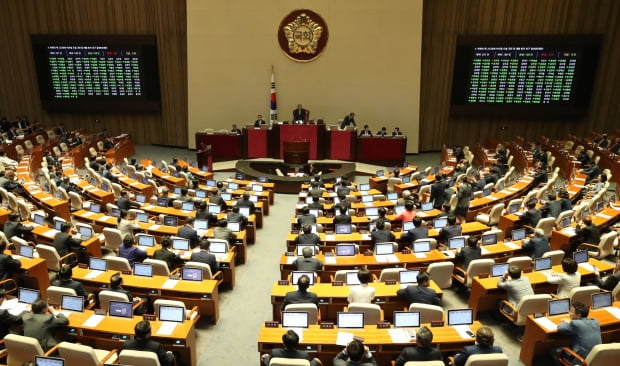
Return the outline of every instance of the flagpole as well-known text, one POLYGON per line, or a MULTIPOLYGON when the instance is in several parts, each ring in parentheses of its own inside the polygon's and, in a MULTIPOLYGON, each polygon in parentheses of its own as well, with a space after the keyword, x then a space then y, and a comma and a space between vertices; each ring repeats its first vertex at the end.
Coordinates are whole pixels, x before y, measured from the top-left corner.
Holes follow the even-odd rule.
POLYGON ((274 73, 274 69, 273 65, 271 65, 271 69, 270 90, 270 126, 272 126, 277 120, 277 108, 276 87, 274 73))

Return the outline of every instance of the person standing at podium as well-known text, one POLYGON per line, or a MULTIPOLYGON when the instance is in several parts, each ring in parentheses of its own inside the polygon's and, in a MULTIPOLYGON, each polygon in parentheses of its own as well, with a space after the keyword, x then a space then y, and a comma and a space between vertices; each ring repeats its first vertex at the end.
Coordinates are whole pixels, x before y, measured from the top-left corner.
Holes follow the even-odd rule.
POLYGON ((257 115, 257 119, 254 123, 254 127, 257 128, 258 128, 262 125, 266 125, 267 123, 263 118, 261 114, 259 114, 257 115))
POLYGON ((242 130, 238 128, 236 124, 232 124, 232 127, 230 132, 233 134, 241 135, 242 134, 242 130))
POLYGON ((352 112, 348 114, 350 115, 345 116, 340 126, 340 129, 344 129, 347 127, 352 125, 352 126, 356 127, 356 124, 354 118, 355 118, 355 114, 356 113, 352 112))
POLYGON ((304 122, 308 119, 309 111, 303 108, 301 104, 298 104, 296 109, 293 110, 293 123, 300 121, 304 122))

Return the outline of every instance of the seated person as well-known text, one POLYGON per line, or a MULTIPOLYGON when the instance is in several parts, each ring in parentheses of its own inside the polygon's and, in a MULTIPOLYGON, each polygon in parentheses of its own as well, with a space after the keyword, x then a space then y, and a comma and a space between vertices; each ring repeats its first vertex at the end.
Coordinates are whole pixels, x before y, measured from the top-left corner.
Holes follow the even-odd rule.
MULTIPOLYGON (((534 293, 531 283, 528 277, 522 276, 522 270, 518 265, 510 264, 508 271, 498 280, 497 287, 504 289, 507 293, 507 300, 515 309, 524 295, 533 295, 534 293)), ((513 315, 513 309, 507 306, 502 305, 505 313, 513 315)))
POLYGON ((477 238, 473 236, 469 236, 467 240, 467 246, 462 248, 457 249, 455 256, 456 261, 462 261, 461 268, 466 270, 469 264, 472 260, 481 259, 481 249, 479 245, 478 246, 479 242, 477 238))
POLYGON ((179 237, 190 240, 190 248, 195 248, 199 243, 200 239, 197 232, 193 226, 195 218, 190 216, 185 218, 186 222, 185 225, 179 228, 177 234, 179 237))
POLYGON ((318 259, 313 257, 313 249, 309 247, 304 247, 302 250, 303 257, 299 257, 295 259, 292 263, 296 270, 301 271, 321 271, 323 268, 323 263, 318 259))
POLYGON ((196 215, 195 219, 205 220, 209 221, 208 222, 209 227, 216 225, 218 220, 216 215, 208 211, 208 206, 207 202, 203 200, 199 204, 198 210, 196 211, 196 215))
POLYGON ((269 366, 271 358, 284 358, 301 359, 310 360, 310 366, 317 366, 322 365, 321 361, 317 358, 310 359, 308 352, 294 349, 299 345, 299 335, 289 328, 282 336, 282 340, 285 348, 274 348, 271 350, 271 354, 264 354, 260 356, 264 366, 269 366))
POLYGON ((300 227, 301 227, 306 224, 314 224, 318 221, 315 215, 310 213, 310 210, 308 206, 304 206, 301 210, 302 214, 297 216, 297 222, 300 227))
POLYGON ((348 297, 348 303, 371 303, 375 296, 375 288, 368 285, 372 277, 371 273, 367 268, 363 268, 358 271, 357 275, 360 285, 351 287, 348 297))
POLYGON ((578 265, 573 258, 564 258, 562 261, 562 268, 565 273, 561 273, 551 272, 546 274, 548 284, 558 284, 557 293, 558 298, 567 298, 572 289, 580 286, 581 278, 581 274, 577 271, 578 265))
POLYGON ((447 225, 443 228, 441 230, 438 237, 438 242, 442 244, 447 244, 449 239, 453 237, 462 235, 462 228, 460 224, 457 224, 457 217, 451 213, 447 218, 447 225))
POLYGON ((377 366, 377 363, 373 355, 368 347, 363 345, 363 343, 359 340, 353 340, 333 359, 333 366, 351 366, 355 365, 366 366, 377 366))
MULTIPOLYGON (((21 316, 17 316, 10 313, 8 309, 1 308, 6 299, 6 294, 4 289, 0 289, 0 339, 4 339, 7 334, 16 332, 21 330, 22 324, 22 320, 21 316)), ((4 343, 0 343, 0 349, 5 349, 4 343)))
POLYGON ((341 205, 339 207, 338 205, 338 210, 339 214, 334 217, 333 222, 334 225, 339 224, 351 224, 352 222, 351 216, 347 214, 347 209, 345 206, 341 205))
POLYGON ((228 221, 224 219, 218 221, 217 225, 214 229, 213 234, 213 238, 225 240, 228 242, 229 246, 233 244, 233 242, 236 238, 236 234, 229 228, 227 227, 228 221))
POLYGON ((174 198, 170 197, 169 196, 169 188, 165 187, 163 187, 161 191, 161 195, 157 198, 161 198, 164 197, 168 200, 168 207, 172 207, 173 205, 174 198))
POLYGON ((416 216, 415 207, 415 202, 412 200, 409 200, 405 201, 405 210, 399 215, 393 220, 395 221, 412 221, 414 220, 416 216))
POLYGON ((531 239, 523 242, 522 247, 524 249, 531 249, 530 257, 534 260, 542 257, 550 248, 549 244, 549 240, 545 237, 543 229, 534 229, 534 237, 531 239))
POLYGON ((310 224, 306 224, 302 226, 302 233, 299 234, 295 239, 295 243, 298 244, 310 244, 321 245, 321 243, 320 236, 314 233, 312 233, 312 227, 310 224))
POLYGON ((324 204, 320 203, 320 197, 316 196, 312 196, 312 203, 308 204, 308 208, 310 209, 314 209, 322 211, 325 211, 324 204))
POLYGON ((370 129, 369 130, 369 125, 364 125, 362 130, 361 131, 359 135, 361 137, 369 137, 373 136, 373 135, 370 129))
POLYGON ((413 347, 405 347, 401 353, 396 359, 395 366, 404 366, 406 362, 413 361, 430 361, 434 360, 443 361, 442 355, 438 348, 432 346, 433 334, 429 328, 425 326, 421 326, 416 333, 416 345, 413 347))
POLYGON ((248 222, 248 218, 242 214, 240 212, 240 208, 237 206, 235 206, 231 208, 229 213, 228 213, 226 218, 227 222, 234 222, 232 223, 238 222, 241 224, 241 228, 246 226, 248 222))
POLYGON ((132 208, 138 208, 142 205, 138 202, 132 201, 129 197, 129 193, 125 190, 121 190, 120 196, 116 203, 117 207, 122 210, 128 210, 132 208))
POLYGON ((313 202, 315 197, 316 199, 317 197, 317 202, 320 197, 322 197, 323 193, 323 192, 327 191, 323 188, 321 188, 320 183, 316 181, 312 181, 310 184, 310 188, 307 195, 313 197, 313 202))
POLYGON ((63 265, 58 273, 58 278, 52 282, 52 286, 62 287, 64 288, 73 289, 76 293, 77 296, 84 296, 85 302, 88 295, 81 282, 72 279, 72 267, 68 265, 63 265))
POLYGON ((136 245, 134 241, 133 236, 125 236, 123 239, 123 243, 119 250, 119 257, 126 258, 133 269, 134 263, 143 261, 147 256, 146 251, 140 248, 136 245))
MULTIPOLYGON (((10 254, 6 254, 6 241, 0 241, 0 278, 5 279, 13 278, 13 273, 21 273, 21 263, 19 259, 13 258, 10 254)), ((13 286, 8 284, 3 287, 7 290, 11 289, 13 286), (11 286, 9 289, 8 286, 11 286)))
POLYGON ((482 354, 503 353, 502 349, 497 346, 493 346, 494 340, 494 335, 491 328, 486 326, 481 326, 476 332, 476 344, 472 346, 465 346, 462 351, 454 356, 454 362, 453 366, 464 366, 470 355, 482 354))
POLYGON ((406 288, 398 289, 397 294, 407 300, 408 304, 419 303, 441 306, 441 302, 435 290, 430 288, 430 275, 426 271, 418 273, 417 278, 417 285, 408 285, 406 288))
POLYGON ((401 234, 401 240, 407 243, 407 245, 411 245, 415 240, 428 238, 428 228, 422 225, 423 221, 420 217, 417 217, 413 220, 414 228, 408 230, 408 231, 401 234))
MULTIPOLYGON (((69 223, 63 222, 61 225, 60 230, 54 237, 53 245, 57 252, 60 257, 62 257, 74 251, 79 252, 81 249, 81 244, 82 240, 78 239, 74 239, 70 234, 71 226, 69 223)), ((72 260, 71 258, 65 259, 65 264, 72 260)))
POLYGON ((121 232, 121 236, 125 237, 130 236, 131 238, 134 234, 134 230, 139 230, 140 228, 137 221, 136 214, 134 211, 120 210, 120 215, 118 219, 117 229, 121 232))
POLYGON ((150 339, 151 335, 151 327, 149 321, 145 320, 142 320, 135 325, 134 330, 135 337, 133 339, 125 341, 123 344, 122 349, 127 350, 144 351, 156 353, 161 366, 176 366, 176 361, 174 355, 171 351, 166 351, 159 342, 154 341, 150 339))
POLYGON ((179 200, 182 202, 192 202, 194 201, 192 197, 188 196, 188 188, 186 187, 182 187, 180 191, 180 195, 177 198, 177 200, 179 200))
POLYGON ((593 284, 605 290, 612 291, 620 281, 620 269, 617 265, 615 273, 611 274, 604 279, 602 279, 598 270, 598 269, 594 271, 596 278, 593 284))
MULTIPOLYGON (((601 332, 599 321, 594 318, 588 318, 589 312, 589 307, 577 301, 572 303, 569 314, 571 320, 562 319, 557 328, 558 334, 562 336, 567 336, 571 341, 571 349, 580 356, 585 359, 588 355, 594 346, 602 343, 601 332)), ((569 361, 575 361, 571 364, 581 364, 571 355, 565 354, 561 352, 561 348, 556 348, 553 355, 556 362, 559 357, 569 361)))
POLYGON ((402 130, 401 132, 399 128, 400 127, 395 127, 393 133, 392 131, 392 135, 393 137, 398 136, 403 136, 402 130))
POLYGON ((562 200, 557 200, 557 196, 554 192, 550 192, 547 196, 547 201, 541 209, 542 213, 544 217, 552 217, 557 218, 562 211, 562 200))
POLYGON ((42 299, 38 299, 33 302, 31 306, 31 312, 25 313, 22 315, 23 325, 23 336, 30 337, 37 339, 43 351, 46 352, 55 346, 58 342, 54 335, 55 328, 62 327, 69 324, 69 320, 64 314, 60 313, 54 315, 48 306, 47 301, 42 299))
POLYGON ((182 261, 179 256, 169 249, 172 247, 172 239, 168 236, 164 236, 161 240, 161 249, 156 250, 153 255, 153 259, 162 260, 166 262, 170 270, 172 270, 182 263, 182 261))
POLYGON ((310 279, 307 275, 303 275, 298 278, 297 285, 298 289, 295 291, 291 291, 286 293, 280 310, 284 310, 288 304, 311 303, 315 304, 318 309, 318 304, 319 302, 317 294, 312 292, 307 292, 310 285, 310 279))
POLYGON ((5 223, 3 231, 7 239, 11 239, 12 237, 16 236, 25 240, 29 240, 33 241, 35 238, 31 231, 35 228, 32 225, 26 226, 21 223, 21 218, 20 214, 16 212, 12 212, 9 216, 9 220, 5 223))
POLYGON ((148 302, 148 299, 141 299, 140 297, 133 297, 131 291, 127 290, 122 287, 123 279, 119 273, 113 275, 110 279, 110 286, 109 290, 112 291, 122 293, 126 295, 128 300, 126 300, 132 302, 135 304, 142 300, 146 303, 141 305, 134 309, 134 315, 143 315, 146 311, 146 306, 144 305, 148 302))
POLYGON ((198 252, 193 252, 190 257, 190 261, 198 262, 208 264, 210 268, 212 275, 219 270, 219 264, 215 255, 209 252, 210 245, 210 241, 206 238, 203 237, 200 241, 199 245, 200 249, 198 252))
POLYGON ((385 230, 385 224, 382 222, 377 222, 375 226, 375 230, 372 231, 370 235, 373 244, 379 243, 390 242, 395 242, 395 237, 393 233, 389 230, 385 230))
POLYGON ((377 131, 378 132, 374 135, 381 137, 388 136, 387 128, 386 127, 382 127, 381 130, 377 131))
POLYGON ((571 249, 574 251, 579 243, 599 244, 600 240, 600 231, 597 226, 593 224, 592 219, 589 215, 582 220, 583 226, 579 224, 575 227, 575 233, 578 238, 577 240, 571 242, 571 249))
MULTIPOLYGON (((538 223, 542 217, 542 213, 536 207, 536 199, 531 199, 526 204, 527 211, 522 215, 520 220, 523 224, 532 227, 530 228, 535 228, 538 223)), ((528 232, 532 233, 532 229, 528 228, 528 232)))
POLYGON ((244 192, 241 199, 238 200, 235 205, 239 207, 246 207, 250 208, 250 214, 254 213, 255 209, 255 204, 250 199, 250 193, 248 192, 244 192))

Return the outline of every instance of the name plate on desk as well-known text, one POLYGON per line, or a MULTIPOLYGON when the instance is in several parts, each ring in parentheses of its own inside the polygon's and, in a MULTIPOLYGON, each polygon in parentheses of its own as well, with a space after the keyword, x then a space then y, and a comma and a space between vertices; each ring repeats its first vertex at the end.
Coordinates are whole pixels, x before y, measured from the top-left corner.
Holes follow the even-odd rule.
POLYGON ((332 286, 343 286, 343 281, 333 281, 332 284, 332 286))
POLYGON ((143 316, 143 320, 154 321, 156 320, 156 316, 153 314, 144 314, 143 316))
POLYGON ((265 321, 265 327, 268 328, 278 328, 279 326, 279 322, 275 321, 265 321))
POLYGON ((320 327, 320 329, 334 329, 334 323, 332 322, 321 322, 320 327))
POLYGON ((444 321, 431 321, 431 327, 443 327, 444 325, 444 321))
POLYGON ((406 249, 405 249, 400 252, 403 254, 411 254, 411 251, 406 249))
POLYGON ((130 270, 122 270, 121 273, 125 275, 132 275, 132 271, 130 270))
POLYGON ((366 256, 372 256, 375 254, 372 252, 368 251, 363 253, 365 257, 366 256))
POLYGON ((377 329, 389 329, 391 327, 391 323, 389 322, 378 322, 377 325, 377 329))
POLYGON ((387 285, 396 285, 397 283, 397 281, 395 280, 386 280, 385 283, 387 285))
POLYGON ((88 269, 88 264, 84 263, 80 263, 79 262, 78 267, 84 269, 88 269))
POLYGON ((285 252, 285 256, 294 256, 294 253, 292 252, 285 252))
POLYGON ((289 285, 289 281, 287 280, 278 280, 278 285, 289 285))

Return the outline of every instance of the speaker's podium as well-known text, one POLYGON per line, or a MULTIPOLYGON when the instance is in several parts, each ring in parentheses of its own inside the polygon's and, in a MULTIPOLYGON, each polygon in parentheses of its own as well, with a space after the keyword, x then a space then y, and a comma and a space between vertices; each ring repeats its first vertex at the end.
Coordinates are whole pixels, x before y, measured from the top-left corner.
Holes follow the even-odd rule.
POLYGON ((198 150, 196 151, 196 155, 198 167, 200 169, 204 166, 208 166, 208 171, 211 172, 213 171, 212 165, 213 161, 212 152, 212 145, 207 145, 202 148, 204 149, 198 150))
POLYGON ((296 165, 303 165, 307 164, 309 157, 309 153, 310 145, 309 141, 283 141, 283 159, 285 164, 296 165))

